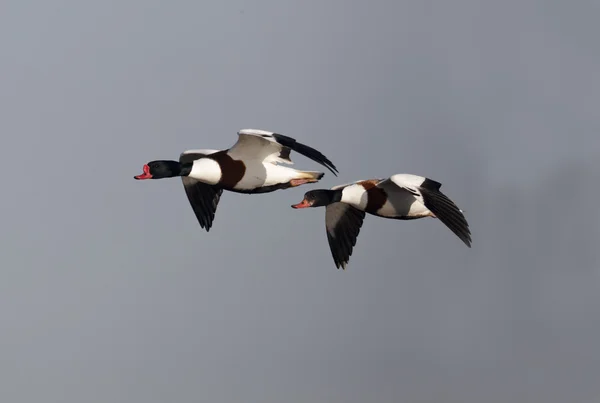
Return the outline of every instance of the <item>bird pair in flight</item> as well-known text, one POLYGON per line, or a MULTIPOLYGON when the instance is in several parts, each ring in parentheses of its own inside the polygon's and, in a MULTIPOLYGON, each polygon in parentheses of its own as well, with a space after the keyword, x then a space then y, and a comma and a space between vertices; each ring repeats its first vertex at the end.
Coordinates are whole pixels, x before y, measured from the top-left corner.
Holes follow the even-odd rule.
MULTIPOLYGON (((201 227, 209 232, 223 190, 239 193, 252 194, 266 193, 317 182, 324 176, 323 172, 297 170, 283 165, 293 164, 290 158, 290 151, 295 151, 326 167, 336 176, 338 172, 334 164, 320 152, 285 135, 257 129, 243 129, 238 132, 238 140, 231 148, 223 150, 201 149, 183 151, 178 161, 166 160, 155 160, 143 165, 143 173, 134 177, 139 180, 148 179, 159 179, 180 176, 188 199, 201 227)), ((469 247, 471 247, 471 233, 463 212, 440 190, 441 184, 429 178, 408 174, 396 174, 386 178, 361 180, 327 189, 306 191, 302 202, 291 206, 296 209, 312 207, 325 207, 325 222, 327 238, 336 268, 346 268, 366 213, 389 219, 409 220, 430 217, 439 219, 445 225, 469 247)))

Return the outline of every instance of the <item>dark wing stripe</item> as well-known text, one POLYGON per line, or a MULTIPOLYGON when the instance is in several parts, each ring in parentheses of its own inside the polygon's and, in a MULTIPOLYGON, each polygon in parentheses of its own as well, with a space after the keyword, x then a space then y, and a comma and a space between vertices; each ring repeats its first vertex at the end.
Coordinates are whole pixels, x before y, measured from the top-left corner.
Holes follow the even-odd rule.
POLYGON ((350 258, 363 222, 366 213, 344 203, 338 202, 326 206, 326 231, 331 253, 336 267, 344 269, 350 258))
POLYGON ((291 149, 288 147, 283 146, 281 151, 279 155, 279 159, 280 158, 287 161, 291 161, 290 159, 290 155, 291 149))
MULTIPOLYGON (((220 187, 209 185, 188 177, 182 177, 182 182, 188 199, 200 226, 208 232, 212 226, 219 201, 223 191, 220 187)), ((189 163, 204 156, 204 154, 195 153, 193 154, 182 154, 180 157, 180 163, 189 163)))
POLYGON ((471 247, 471 235, 468 223, 459 208, 445 195, 439 191, 424 188, 420 188, 421 194, 422 194, 425 206, 443 223, 469 247, 471 247))
POLYGON ((434 191, 439 191, 442 185, 441 183, 428 178, 425 178, 423 182, 420 186, 427 189, 434 191))
POLYGON ((444 213, 444 209, 448 207, 442 205, 442 210, 438 209, 438 213, 434 212, 439 219, 461 239, 466 245, 470 247, 471 241, 470 233, 466 221, 460 219, 458 215, 455 215, 455 211, 449 210, 446 211, 452 211, 451 213, 444 213))
POLYGON ((336 177, 338 172, 338 171, 334 164, 325 156, 320 152, 308 146, 298 142, 294 139, 290 137, 280 134, 274 133, 272 136, 277 142, 285 147, 287 147, 324 166, 330 170, 336 177))
POLYGON ((453 216, 447 214, 454 214, 443 210, 437 209, 432 207, 430 208, 439 219, 469 247, 471 246, 471 239, 470 232, 466 224, 459 219, 453 216))
POLYGON ((186 194, 200 226, 208 232, 212 226, 214 219, 218 203, 223 190, 217 187, 205 184, 194 179, 186 177, 182 177, 182 180, 186 194))

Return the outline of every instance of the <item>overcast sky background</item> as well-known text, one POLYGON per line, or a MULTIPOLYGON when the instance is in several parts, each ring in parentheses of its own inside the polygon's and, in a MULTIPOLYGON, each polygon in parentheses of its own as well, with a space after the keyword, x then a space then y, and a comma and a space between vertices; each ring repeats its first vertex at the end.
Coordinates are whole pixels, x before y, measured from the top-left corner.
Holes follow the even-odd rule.
MULTIPOLYGON (((0 5, 0 125, 4 191, 0 203, 1 268, 0 293, 0 392, 4 402, 142 403, 183 402, 331 403, 398 402, 457 403, 590 403, 600 401, 600 217, 599 213, 600 97, 600 3, 593 1, 321 1, 237 0, 222 2, 131 0, 93 2, 4 0, 0 5), (295 211, 291 209, 313 185, 259 196, 224 194, 212 230, 208 234, 197 224, 179 179, 136 182, 133 177, 151 159, 174 159, 187 148, 228 148, 242 127, 280 131, 320 150, 339 167, 339 178, 327 173, 319 187, 405 172, 428 176, 443 183, 442 189, 466 211, 474 236, 471 250, 435 219, 404 222, 367 217, 347 271, 336 271, 325 238, 323 209, 295 211)), ((298 169, 323 169, 308 159, 292 154, 298 169)))

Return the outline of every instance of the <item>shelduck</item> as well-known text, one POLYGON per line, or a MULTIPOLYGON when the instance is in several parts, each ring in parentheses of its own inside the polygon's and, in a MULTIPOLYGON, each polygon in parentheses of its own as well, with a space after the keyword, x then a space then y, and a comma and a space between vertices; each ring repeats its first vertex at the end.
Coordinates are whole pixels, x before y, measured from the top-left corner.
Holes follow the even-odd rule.
POLYGON ((303 201, 290 207, 294 209, 326 206, 325 221, 327 238, 336 268, 345 269, 351 256, 366 213, 385 218, 404 220, 410 220, 430 217, 439 219, 443 223, 470 248, 471 244, 471 235, 469 227, 462 210, 444 194, 440 191, 441 183, 425 177, 408 174, 397 174, 385 179, 362 180, 347 184, 336 186, 330 189, 319 189, 306 192, 303 201))
POLYGON ((201 149, 183 151, 180 155, 179 161, 165 160, 155 160, 144 165, 142 174, 134 176, 136 180, 169 178, 180 176, 187 196, 200 226, 208 232, 212 226, 217 207, 223 190, 239 193, 251 194, 266 193, 310 183, 318 182, 323 176, 324 172, 296 170, 279 164, 293 164, 290 158, 291 149, 326 167, 336 176, 338 172, 333 163, 320 152, 287 136, 269 131, 253 129, 238 130, 238 140, 231 148, 223 150, 201 149))

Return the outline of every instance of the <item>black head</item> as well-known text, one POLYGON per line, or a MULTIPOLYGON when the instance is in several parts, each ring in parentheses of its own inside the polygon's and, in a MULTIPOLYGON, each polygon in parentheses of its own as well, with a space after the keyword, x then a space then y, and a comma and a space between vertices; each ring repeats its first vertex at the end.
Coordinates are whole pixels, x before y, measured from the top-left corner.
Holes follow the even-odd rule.
POLYGON ((143 166, 143 174, 138 175, 133 177, 138 180, 149 179, 157 179, 173 177, 177 176, 181 176, 182 171, 180 163, 176 161, 164 160, 159 160, 155 161, 151 161, 143 166))
POLYGON ((312 190, 305 193, 304 198, 300 203, 290 206, 295 209, 302 208, 315 207, 326 206, 333 203, 341 200, 341 191, 322 189, 318 189, 316 190, 312 190))

